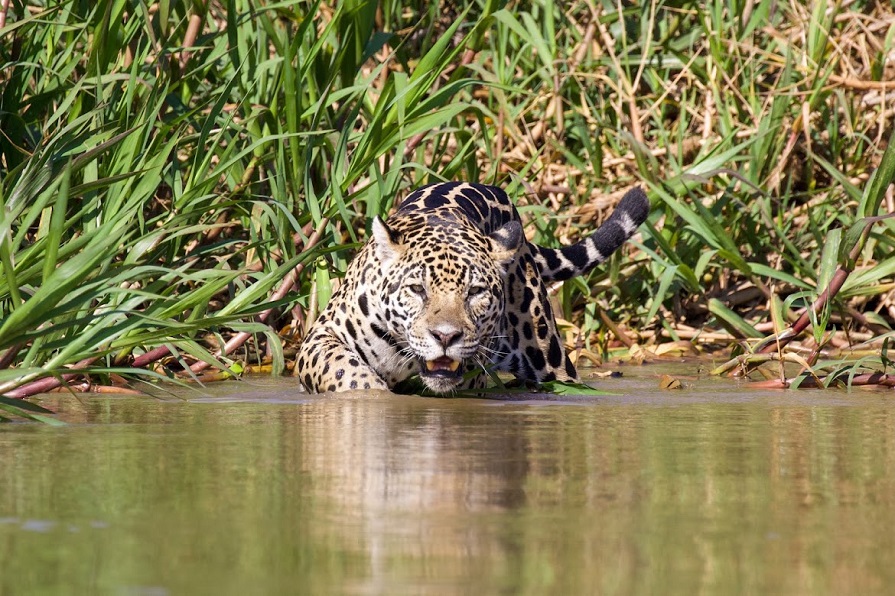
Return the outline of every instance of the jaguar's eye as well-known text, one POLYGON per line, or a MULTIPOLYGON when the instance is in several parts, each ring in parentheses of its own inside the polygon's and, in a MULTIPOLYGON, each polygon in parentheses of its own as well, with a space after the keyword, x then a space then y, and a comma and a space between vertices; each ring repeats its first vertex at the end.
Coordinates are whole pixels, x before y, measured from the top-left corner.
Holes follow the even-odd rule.
POLYGON ((480 295, 487 291, 487 287, 482 285, 472 286, 468 289, 468 297, 472 297, 480 295))
POLYGON ((411 284, 407 287, 411 292, 419 296, 425 296, 425 288, 420 284, 411 284))

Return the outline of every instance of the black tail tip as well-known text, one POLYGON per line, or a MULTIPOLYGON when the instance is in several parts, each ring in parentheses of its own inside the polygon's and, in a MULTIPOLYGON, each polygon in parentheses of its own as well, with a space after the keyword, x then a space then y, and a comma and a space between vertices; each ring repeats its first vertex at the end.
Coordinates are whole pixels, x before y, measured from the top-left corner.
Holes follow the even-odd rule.
POLYGON ((626 213, 638 226, 644 222, 648 216, 650 211, 650 202, 645 192, 639 187, 635 187, 626 192, 616 208, 616 212, 626 213))

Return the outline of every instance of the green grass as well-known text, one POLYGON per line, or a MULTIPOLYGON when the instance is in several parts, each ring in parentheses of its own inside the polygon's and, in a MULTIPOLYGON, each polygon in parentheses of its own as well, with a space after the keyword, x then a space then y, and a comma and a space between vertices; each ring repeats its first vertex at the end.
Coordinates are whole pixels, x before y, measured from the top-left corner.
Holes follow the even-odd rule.
MULTIPOLYGON (((647 186, 655 206, 640 243, 586 278, 565 284, 558 297, 565 318, 592 353, 607 354, 616 341, 601 312, 641 345, 729 334, 731 339, 766 334, 774 301, 803 291, 781 314, 789 319, 823 289, 838 261, 827 245, 858 220, 893 208, 883 197, 893 174, 887 169, 867 189, 892 130, 891 89, 895 13, 875 3, 653 3, 618 11, 616 3, 463 1, 454 3, 255 1, 142 3, 126 1, 13 2, 0 35, 0 267, 0 393, 8 395, 36 379, 87 368, 95 382, 108 383, 112 370, 153 378, 178 374, 202 360, 219 367, 270 360, 277 373, 287 367, 289 350, 325 299, 375 215, 386 213, 409 188, 438 179, 463 179, 502 184, 517 196, 533 240, 547 244, 585 234, 610 209, 611 199, 633 184, 647 186), (158 369, 130 368, 138 357, 164 345, 170 354, 158 369), (240 331, 254 338, 232 354, 216 354, 214 347, 240 331), (295 288, 281 280, 301 265, 295 288), (310 247, 307 239, 319 228, 319 242, 310 247)), ((895 320, 895 256, 892 219, 874 226, 829 322, 864 340, 885 333, 895 320)))

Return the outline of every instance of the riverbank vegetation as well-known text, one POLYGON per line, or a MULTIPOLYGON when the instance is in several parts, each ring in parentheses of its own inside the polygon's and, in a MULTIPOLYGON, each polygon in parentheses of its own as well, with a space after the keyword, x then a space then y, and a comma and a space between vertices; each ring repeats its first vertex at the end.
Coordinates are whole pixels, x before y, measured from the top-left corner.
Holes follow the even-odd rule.
POLYGON ((641 359, 733 348, 783 331, 803 314, 812 319, 788 349, 810 367, 845 350, 871 349, 878 370, 880 347, 895 322, 895 260, 893 219, 866 220, 895 211, 890 185, 895 159, 886 153, 895 111, 895 14, 889 5, 859 2, 655 2, 634 6, 594 2, 459 0, 455 2, 172 0, 150 3, 116 0, 46 2, 10 0, 0 20, 0 268, 0 408, 22 415, 14 399, 64 384, 78 389, 207 374, 207 368, 234 373, 263 366, 286 372, 295 343, 326 299, 375 215, 384 214, 412 187, 446 178, 502 184, 518 199, 530 239, 546 245, 569 241, 594 228, 626 189, 640 183, 653 199, 653 212, 639 240, 600 270, 556 289, 568 342, 585 362, 625 356, 641 359), (818 300, 835 278, 843 283, 826 299, 818 300))

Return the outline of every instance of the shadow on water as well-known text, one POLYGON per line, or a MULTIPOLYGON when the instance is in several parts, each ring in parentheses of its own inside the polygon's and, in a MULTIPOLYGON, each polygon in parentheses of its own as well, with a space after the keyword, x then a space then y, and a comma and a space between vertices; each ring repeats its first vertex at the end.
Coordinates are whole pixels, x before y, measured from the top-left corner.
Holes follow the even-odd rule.
POLYGON ((0 425, 0 561, 0 594, 49 592, 147 594, 210 593, 394 594, 473 593, 801 593, 884 592, 895 580, 890 558, 895 542, 895 412, 889 392, 756 392, 728 380, 696 379, 682 392, 659 392, 655 368, 625 369, 625 378, 597 382, 614 395, 582 398, 514 397, 512 401, 377 395, 324 397, 299 394, 292 379, 260 378, 214 385, 186 400, 53 396, 43 400, 73 425, 59 429, 27 424, 0 425))

